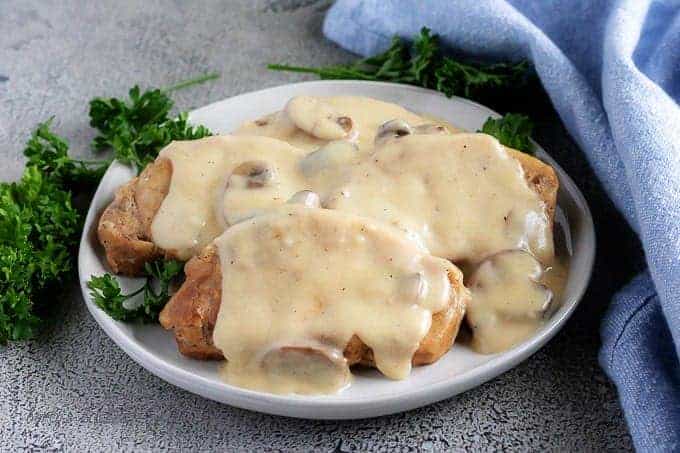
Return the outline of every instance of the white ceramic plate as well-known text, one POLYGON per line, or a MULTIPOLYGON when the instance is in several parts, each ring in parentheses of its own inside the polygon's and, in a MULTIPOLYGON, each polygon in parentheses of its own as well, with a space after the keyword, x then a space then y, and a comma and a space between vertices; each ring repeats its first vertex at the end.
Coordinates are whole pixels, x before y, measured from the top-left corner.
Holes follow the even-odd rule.
MULTIPOLYGON (((561 185, 558 200, 558 222, 566 226, 572 242, 571 267, 562 305, 546 325, 529 340, 509 351, 494 355, 480 355, 463 346, 457 345, 434 365, 415 368, 408 380, 392 381, 373 371, 363 371, 356 375, 352 386, 339 394, 330 396, 284 396, 261 393, 231 386, 218 379, 218 363, 188 359, 179 354, 172 335, 157 325, 147 326, 120 323, 111 319, 93 303, 86 286, 90 276, 107 272, 103 251, 97 242, 95 233, 98 215, 113 198, 115 189, 135 175, 130 168, 115 162, 107 171, 95 195, 87 216, 79 253, 79 276, 84 299, 92 315, 112 340, 134 360, 154 374, 179 387, 211 399, 239 407, 273 414, 316 419, 351 419, 377 416, 415 408, 450 397, 486 382, 515 366, 535 352, 557 333, 574 310, 588 285, 594 257, 595 239, 592 218, 585 200, 573 182, 542 149, 537 154, 557 170, 561 185)), ((281 86, 245 94, 221 101, 193 111, 190 116, 193 123, 205 125, 215 132, 228 133, 244 121, 281 109, 289 98, 296 95, 362 95, 396 103, 413 111, 445 119, 457 126, 472 131, 479 129, 488 116, 497 114, 485 107, 461 98, 447 98, 437 92, 398 84, 348 81, 318 81, 281 86)), ((121 285, 125 291, 139 287, 141 282, 122 277, 121 285)))

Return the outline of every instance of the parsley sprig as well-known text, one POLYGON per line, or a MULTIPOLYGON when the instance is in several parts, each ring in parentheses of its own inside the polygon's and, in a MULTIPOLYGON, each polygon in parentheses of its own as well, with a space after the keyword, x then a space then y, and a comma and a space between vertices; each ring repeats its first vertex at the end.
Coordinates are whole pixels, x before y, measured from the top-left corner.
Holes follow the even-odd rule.
MULTIPOLYGON (((51 131, 51 120, 38 125, 25 147, 26 167, 22 178, 16 182, 0 182, 0 344, 33 338, 41 330, 63 294, 63 289, 74 277, 75 251, 83 224, 83 212, 74 206, 73 197, 80 193, 91 193, 112 160, 85 161, 68 157, 69 142, 51 131)), ((217 78, 216 74, 208 74, 162 90, 154 89, 143 92, 137 87, 130 89, 130 100, 96 98, 91 103, 91 124, 101 132, 93 144, 96 149, 113 148, 113 157, 141 168, 155 158, 161 148, 171 141, 200 138, 211 134, 205 127, 188 125, 186 112, 171 119, 170 114, 173 105, 169 92, 217 78)), ((174 261, 151 263, 147 268, 148 279, 140 291, 141 299, 122 295, 117 281, 110 275, 93 278, 92 285, 101 289, 97 303, 111 316, 132 321, 145 321, 157 318, 158 313, 169 297, 171 280, 181 274, 182 266, 174 261), (121 307, 130 312, 121 312, 121 307)))
POLYGON ((450 97, 455 95, 477 100, 482 102, 499 94, 506 89, 516 89, 528 83, 531 75, 530 66, 526 61, 510 64, 506 63, 486 64, 465 63, 443 54, 438 36, 432 34, 428 28, 423 27, 411 46, 404 40, 394 36, 390 48, 383 53, 371 57, 360 59, 351 64, 322 67, 305 67, 277 64, 268 65, 269 69, 274 70, 316 74, 322 79, 349 79, 401 83, 420 86, 439 91, 450 97))
POLYGON ((533 146, 530 140, 530 137, 533 130, 533 124, 527 116, 518 114, 509 113, 501 118, 496 119, 489 117, 484 124, 481 130, 477 131, 494 136, 504 145, 533 155, 533 146))
MULTIPOLYGON (((305 67, 276 64, 271 64, 267 67, 273 70, 315 74, 322 79, 348 79, 372 81, 384 81, 414 85, 436 90, 448 96, 462 96, 487 104, 503 105, 502 101, 511 100, 512 105, 518 105, 514 97, 522 97, 525 93, 534 89, 534 77, 528 62, 485 64, 465 63, 443 54, 438 36, 432 34, 428 28, 423 27, 411 46, 399 37, 394 37, 390 48, 383 53, 358 60, 352 64, 323 67, 305 67)), ((530 137, 533 126, 528 117, 517 114, 507 114, 503 119, 489 118, 480 131, 494 136, 503 144, 525 152, 531 152, 530 137)))
POLYGON ((118 281, 110 274, 92 277, 87 283, 93 302, 113 318, 119 321, 149 323, 157 322, 159 313, 163 308, 170 296, 170 285, 173 280, 182 274, 183 266, 181 262, 173 260, 158 260, 144 265, 147 276, 145 284, 136 291, 126 295, 123 294, 118 281), (159 287, 158 292, 154 288, 156 281, 159 287))
POLYGON ((27 144, 24 153, 28 160, 23 176, 19 181, 11 183, 0 183, 0 344, 16 340, 24 340, 35 336, 44 323, 44 315, 50 311, 58 301, 64 284, 71 280, 74 264, 74 250, 82 227, 82 214, 73 206, 70 188, 74 184, 93 187, 105 169, 101 164, 70 159, 67 155, 68 143, 50 131, 50 121, 39 125, 27 144))
POLYGON ((46 122, 39 124, 23 151, 27 159, 26 167, 36 167, 39 172, 67 187, 71 187, 80 184, 85 184, 91 186, 98 183, 108 167, 108 162, 99 160, 75 160, 68 156, 69 145, 67 141, 50 131, 52 119, 46 122))
POLYGON ((202 138, 213 134, 204 126, 190 126, 187 120, 188 114, 181 113, 173 119, 169 116, 174 104, 169 96, 170 92, 218 78, 219 74, 209 74, 183 82, 165 89, 153 89, 142 92, 137 85, 129 90, 129 100, 114 98, 96 98, 90 101, 90 125, 99 131, 93 142, 93 147, 97 150, 112 149, 117 160, 126 164, 134 164, 139 171, 155 159, 159 151, 173 140, 190 140, 202 138))

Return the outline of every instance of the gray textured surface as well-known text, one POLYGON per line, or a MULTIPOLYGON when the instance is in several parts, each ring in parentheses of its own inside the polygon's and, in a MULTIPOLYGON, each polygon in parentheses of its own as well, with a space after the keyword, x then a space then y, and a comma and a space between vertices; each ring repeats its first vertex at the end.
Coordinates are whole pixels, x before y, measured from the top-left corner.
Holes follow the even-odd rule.
MULTIPOLYGON (((598 323, 612 290, 633 273, 623 273, 604 258, 599 259, 592 286, 574 317, 550 344, 522 365, 491 382, 450 400, 398 415, 353 422, 315 422, 262 415, 221 405, 172 387, 134 363, 107 338, 87 312, 76 288, 65 301, 55 327, 37 341, 0 348, 0 450, 13 450, 18 447, 81 450, 155 449, 288 450, 433 450, 458 449, 493 450, 505 448, 528 450, 626 450, 632 448, 613 388, 597 366, 598 323)), ((34 124, 55 114, 55 129, 71 140, 73 153, 85 155, 93 133, 87 123, 87 100, 96 95, 121 95, 133 84, 162 86, 205 71, 221 70, 223 78, 216 83, 183 91, 174 96, 183 110, 236 94, 301 79, 295 75, 268 72, 262 67, 267 61, 318 64, 346 61, 351 56, 321 38, 320 25, 327 2, 308 0, 218 2, 146 1, 74 2, 70 1, 4 0, 0 4, 0 179, 15 179, 22 171, 21 148, 34 124)), ((565 167, 586 191, 598 223, 612 225, 607 235, 600 235, 600 258, 616 251, 619 261, 626 261, 640 253, 630 234, 604 197, 555 117, 546 117, 540 123, 537 138, 565 167)))

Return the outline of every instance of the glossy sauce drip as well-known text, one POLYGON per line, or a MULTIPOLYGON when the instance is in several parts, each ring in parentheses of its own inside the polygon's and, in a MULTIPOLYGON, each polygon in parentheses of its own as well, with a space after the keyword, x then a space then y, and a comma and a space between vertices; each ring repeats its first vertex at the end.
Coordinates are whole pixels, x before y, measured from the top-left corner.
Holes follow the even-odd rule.
POLYGON ((390 378, 403 379, 410 373, 412 356, 431 326, 432 314, 446 308, 452 299, 467 296, 453 292, 448 275, 460 276, 459 271, 449 261, 431 256, 397 231, 378 222, 328 210, 289 206, 268 214, 239 223, 216 239, 222 273, 222 301, 213 336, 214 343, 224 354, 227 360, 223 373, 227 381, 236 385, 279 393, 330 393, 347 385, 350 374, 342 352, 355 334, 372 349, 377 369, 390 378))
POLYGON ((508 250, 490 257, 480 263, 467 282, 472 297, 467 310, 467 320, 472 332, 471 347, 478 352, 486 354, 501 352, 509 349, 531 336, 544 322, 554 310, 561 294, 565 277, 565 268, 559 260, 545 272, 539 262, 530 254, 521 250, 508 250))

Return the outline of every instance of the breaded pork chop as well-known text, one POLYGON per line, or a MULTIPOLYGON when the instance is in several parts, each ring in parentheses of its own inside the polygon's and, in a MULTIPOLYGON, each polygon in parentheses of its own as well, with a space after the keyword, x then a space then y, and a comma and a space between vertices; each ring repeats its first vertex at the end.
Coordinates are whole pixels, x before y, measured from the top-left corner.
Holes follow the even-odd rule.
POLYGON ((142 173, 118 189, 114 199, 101 216, 98 227, 98 237, 105 250, 108 263, 114 273, 132 276, 140 275, 143 271, 146 263, 162 256, 173 257, 171 252, 162 250, 155 246, 151 238, 151 224, 169 190, 172 174, 172 165, 169 159, 159 158, 144 169, 142 173))
MULTIPOLYGON (((171 251, 161 249, 154 244, 151 237, 151 223, 169 190, 172 174, 172 164, 168 159, 158 158, 155 162, 148 165, 140 175, 118 189, 114 200, 106 209, 101 217, 98 228, 99 239, 105 249, 108 262, 114 273, 132 276, 140 275, 143 271, 145 263, 162 256, 170 258, 175 257, 171 251)), ((553 220, 559 183, 554 168, 527 154, 508 148, 509 152, 523 167, 526 180, 544 201, 551 224, 553 220)))
MULTIPOLYGON (((186 280, 179 290, 171 299, 160 314, 160 323, 165 328, 174 331, 179 350, 184 355, 198 359, 222 359, 223 355, 213 344, 212 336, 220 306, 222 293, 222 276, 218 254, 215 247, 210 245, 201 254, 191 259, 185 266, 186 280)), ((465 312, 466 298, 453 296, 451 302, 445 310, 433 314, 431 328, 412 358, 413 365, 422 365, 433 363, 449 350, 456 336, 465 312)), ((355 335, 346 346, 344 355, 350 365, 359 364, 375 366, 372 350, 355 335)), ((452 295, 466 294, 461 273, 449 273, 449 280, 453 288, 452 295)))

